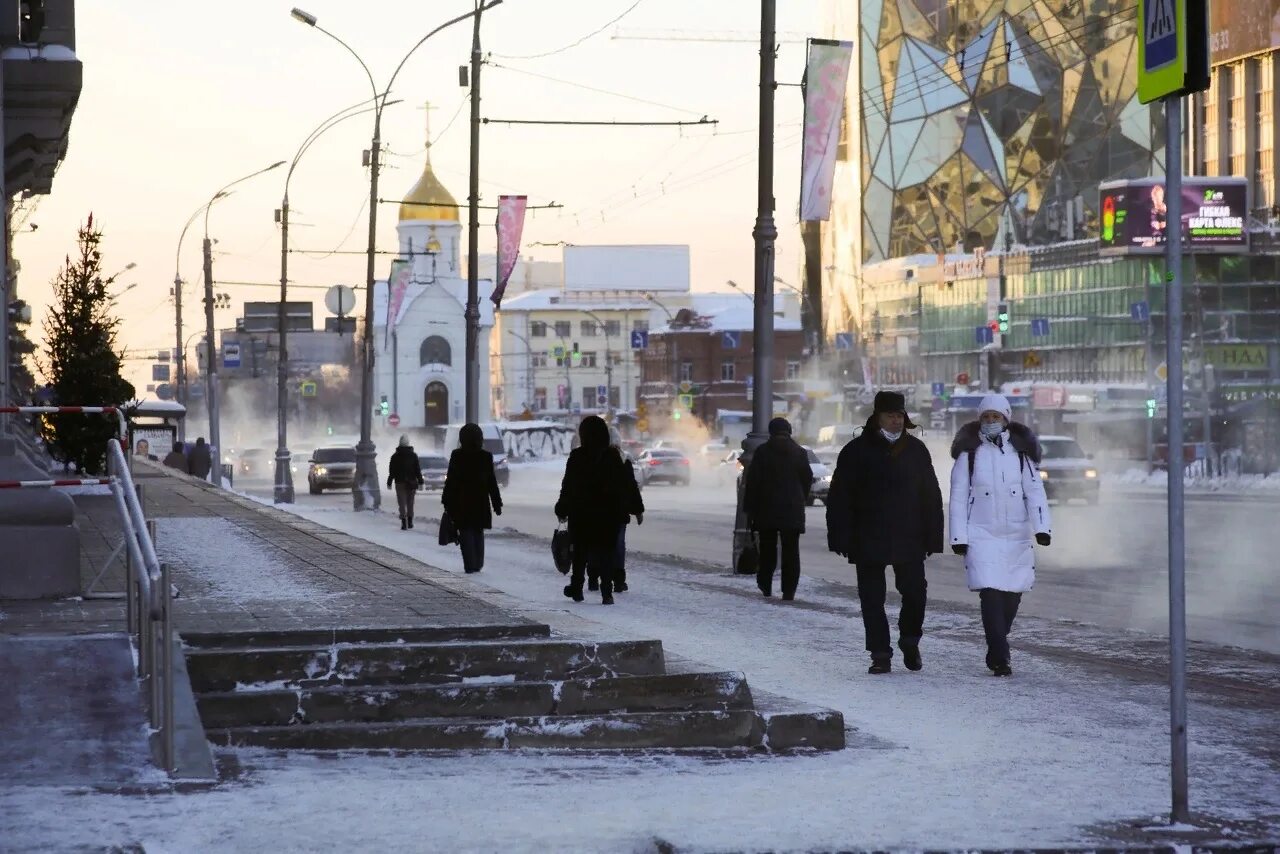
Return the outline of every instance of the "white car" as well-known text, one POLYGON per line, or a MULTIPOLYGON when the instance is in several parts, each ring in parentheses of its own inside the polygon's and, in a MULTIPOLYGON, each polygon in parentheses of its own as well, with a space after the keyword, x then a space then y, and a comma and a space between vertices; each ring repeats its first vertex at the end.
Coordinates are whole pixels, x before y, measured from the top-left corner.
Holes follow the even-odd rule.
POLYGON ((807 446, 802 446, 806 453, 813 476, 813 480, 807 502, 808 506, 813 506, 815 502, 821 500, 825 504, 827 496, 829 492, 833 468, 828 466, 813 449, 807 446))

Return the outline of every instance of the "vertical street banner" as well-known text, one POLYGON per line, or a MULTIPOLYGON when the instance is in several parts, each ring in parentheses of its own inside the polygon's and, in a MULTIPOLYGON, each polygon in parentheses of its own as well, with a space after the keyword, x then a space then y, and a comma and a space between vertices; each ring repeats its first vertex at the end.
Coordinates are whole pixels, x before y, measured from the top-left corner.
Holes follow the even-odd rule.
POLYGON ((392 261, 391 269, 388 280, 388 308, 386 318, 386 326, 384 332, 384 351, 389 345, 390 337, 400 320, 406 303, 405 299, 412 273, 412 265, 409 261, 401 260, 392 261))
POLYGON ((495 287, 490 299, 499 308, 508 281, 519 258, 523 225, 527 204, 527 195, 503 195, 499 197, 497 221, 497 258, 495 287))
POLYGON ((800 212, 801 221, 827 220, 830 215, 832 190, 837 150, 839 143, 847 82, 852 56, 852 43, 810 38, 805 78, 805 93, 800 212))

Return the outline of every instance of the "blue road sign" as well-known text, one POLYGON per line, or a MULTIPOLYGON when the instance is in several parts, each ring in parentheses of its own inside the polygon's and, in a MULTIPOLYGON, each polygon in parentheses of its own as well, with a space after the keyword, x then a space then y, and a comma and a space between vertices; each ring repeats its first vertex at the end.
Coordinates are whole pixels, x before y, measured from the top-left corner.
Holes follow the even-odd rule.
POLYGON ((223 348, 223 366, 226 368, 239 368, 241 363, 240 358, 240 343, 224 343, 223 348))
POLYGON ((1043 318, 1033 318, 1031 321, 1031 333, 1033 337, 1048 337, 1050 334, 1050 319, 1041 317, 1043 318))
POLYGON ((736 331, 727 331, 722 331, 722 349, 734 349, 738 348, 740 341, 740 332, 736 331))
POLYGON ((596 389, 597 405, 607 405, 609 400, 608 393, 608 387, 604 385, 598 385, 596 389))
POLYGON ((946 388, 946 384, 942 382, 933 382, 931 385, 931 393, 934 398, 940 398, 945 394, 946 388))
POLYGON ((152 364, 152 382, 168 382, 170 378, 170 366, 167 364, 152 364))
POLYGON ((853 350, 853 336, 851 332, 837 332, 835 335, 835 350, 853 350))
POLYGON ((994 335, 992 329, 988 326, 984 325, 975 327, 975 340, 977 344, 990 344, 994 342, 994 335))
POLYGON ((1141 103, 1146 103, 1181 91, 1186 82, 1187 62, 1186 35, 1186 0, 1139 0, 1137 17, 1141 28, 1138 41, 1138 95, 1141 103))
POLYGON ((649 333, 646 329, 633 329, 630 336, 631 348, 635 350, 647 349, 649 333))
POLYGON ((1131 317, 1134 321, 1145 322, 1150 319, 1150 305, 1145 301, 1131 303, 1130 308, 1131 317))

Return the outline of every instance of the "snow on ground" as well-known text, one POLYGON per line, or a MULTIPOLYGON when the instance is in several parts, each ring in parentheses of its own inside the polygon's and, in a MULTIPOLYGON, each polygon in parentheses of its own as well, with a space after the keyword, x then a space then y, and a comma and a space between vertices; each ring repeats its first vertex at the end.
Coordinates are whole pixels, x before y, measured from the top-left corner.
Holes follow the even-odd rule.
MULTIPOLYGON (((614 607, 565 600, 545 542, 500 533, 488 539, 486 569, 473 579, 478 593, 515 597, 559 627, 588 637, 661 637, 668 652, 716 669, 743 670, 753 688, 840 709, 850 727, 850 749, 832 754, 734 757, 657 754, 622 756, 526 752, 421 756, 276 754, 249 750, 225 754, 246 771, 210 792, 142 796, 52 789, 0 791, 0 840, 61 846, 142 843, 148 851, 448 850, 453 851, 639 851, 665 840, 680 851, 1049 846, 1091 841, 1087 827, 1114 821, 1156 822, 1168 806, 1166 694, 1163 688, 1018 652, 1015 629, 1015 678, 992 679, 983 664, 980 630, 971 615, 933 614, 926 624, 925 671, 870 678, 856 608, 847 590, 805 578, 796 604, 761 598, 747 579, 635 560, 627 568, 632 589, 614 607)), ((1198 702, 1191 709, 1192 810, 1226 819, 1264 818, 1280 826, 1280 778, 1255 745, 1275 728, 1275 712, 1249 712, 1198 702)), ((461 574, 458 551, 437 547, 433 524, 401 533, 391 513, 340 514, 296 507, 297 513, 461 574)))
POLYGON ((287 553, 258 538, 247 536, 239 526, 217 517, 157 518, 157 553, 161 560, 182 567, 185 573, 198 579, 207 590, 203 595, 218 600, 244 603, 263 600, 284 601, 310 600, 330 595, 289 567, 290 558, 287 553))
MULTIPOLYGON (((1280 495, 1280 475, 1259 475, 1241 474, 1219 477, 1196 476, 1189 474, 1184 478, 1185 488, 1190 491, 1235 494, 1239 493, 1246 494, 1251 493, 1273 495, 1280 495)), ((1167 488, 1168 480, 1167 473, 1163 471, 1148 473, 1143 469, 1134 468, 1109 478, 1114 485, 1148 487, 1162 491, 1167 488)))

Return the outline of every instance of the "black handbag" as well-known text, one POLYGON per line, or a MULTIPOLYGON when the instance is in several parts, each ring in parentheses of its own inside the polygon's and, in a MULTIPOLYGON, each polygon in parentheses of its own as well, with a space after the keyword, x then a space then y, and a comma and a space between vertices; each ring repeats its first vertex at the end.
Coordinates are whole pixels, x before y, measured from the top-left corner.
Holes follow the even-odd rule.
POLYGON ((457 529, 449 513, 445 511, 440 519, 438 543, 442 546, 446 546, 455 543, 459 541, 457 529))
POLYGON ((572 565, 572 541, 568 529, 558 527, 553 533, 551 547, 553 559, 556 569, 563 574, 569 573, 572 565))

